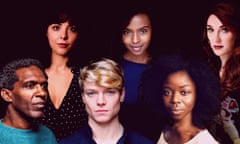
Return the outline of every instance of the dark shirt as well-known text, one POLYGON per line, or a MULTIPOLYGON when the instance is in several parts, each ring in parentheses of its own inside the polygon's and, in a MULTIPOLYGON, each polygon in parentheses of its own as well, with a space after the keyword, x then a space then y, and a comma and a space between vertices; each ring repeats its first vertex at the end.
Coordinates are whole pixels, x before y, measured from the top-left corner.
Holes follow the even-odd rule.
MULTIPOLYGON (((60 141, 59 144, 97 144, 92 138, 92 132, 90 127, 87 123, 83 128, 78 131, 70 136, 67 137, 60 141)), ((153 144, 155 143, 149 140, 145 137, 133 131, 124 129, 124 133, 120 139, 118 140, 117 144, 153 144)))
POLYGON ((140 82, 141 76, 145 69, 147 68, 148 64, 144 64, 132 62, 121 58, 120 63, 123 69, 124 73, 125 92, 125 94, 124 103, 129 104, 135 104, 137 102, 138 98, 138 87, 140 82))
POLYGON ((86 114, 84 103, 83 105, 80 89, 78 78, 80 71, 80 69, 72 68, 72 72, 74 75, 66 95, 64 98, 62 103, 58 110, 56 109, 49 98, 47 101, 46 105, 46 109, 44 110, 45 116, 42 120, 42 123, 51 129, 55 135, 58 141, 63 138, 73 133, 81 128, 87 121, 87 112, 86 114))

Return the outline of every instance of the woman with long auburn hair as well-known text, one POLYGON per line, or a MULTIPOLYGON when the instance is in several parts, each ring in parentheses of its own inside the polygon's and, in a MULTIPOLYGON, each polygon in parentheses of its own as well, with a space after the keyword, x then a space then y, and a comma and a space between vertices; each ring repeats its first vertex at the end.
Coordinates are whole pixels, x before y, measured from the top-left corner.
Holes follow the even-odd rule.
POLYGON ((215 72, 219 77, 221 85, 221 90, 222 110, 221 115, 223 128, 230 138, 234 143, 240 143, 239 133, 240 131, 240 115, 239 111, 240 97, 240 6, 239 2, 235 1, 221 1, 216 4, 209 12, 206 20, 206 25, 204 30, 203 39, 203 46, 206 53, 208 57, 208 62, 215 72))

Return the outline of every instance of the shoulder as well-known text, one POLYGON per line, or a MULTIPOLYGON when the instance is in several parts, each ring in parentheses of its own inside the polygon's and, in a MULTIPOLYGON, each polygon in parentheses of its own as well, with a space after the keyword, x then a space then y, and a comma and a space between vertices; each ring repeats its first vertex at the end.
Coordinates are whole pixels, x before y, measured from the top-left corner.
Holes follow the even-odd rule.
POLYGON ((47 127, 44 125, 39 125, 39 132, 41 135, 42 136, 49 139, 54 140, 56 140, 55 136, 51 130, 47 127))
POLYGON ((187 144, 192 144, 196 143, 203 144, 209 143, 214 144, 219 144, 219 142, 217 142, 214 138, 209 132, 207 129, 203 129, 205 130, 200 131, 194 138, 190 140, 187 144))
POLYGON ((143 135, 135 131, 131 130, 126 130, 126 138, 130 144, 153 144, 155 143, 143 135))
POLYGON ((47 126, 40 124, 39 127, 39 131, 43 131, 51 133, 52 132, 47 126))

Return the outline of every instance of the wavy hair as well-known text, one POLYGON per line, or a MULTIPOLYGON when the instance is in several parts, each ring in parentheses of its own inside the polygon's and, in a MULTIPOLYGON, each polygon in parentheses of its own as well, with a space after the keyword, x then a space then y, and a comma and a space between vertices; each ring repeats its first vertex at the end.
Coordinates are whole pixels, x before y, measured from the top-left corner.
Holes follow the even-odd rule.
MULTIPOLYGON (((221 94, 222 98, 223 98, 236 92, 240 90, 240 37, 240 6, 239 2, 235 1, 227 0, 229 1, 223 1, 216 4, 212 7, 208 13, 207 18, 212 14, 218 17, 221 22, 222 22, 224 26, 228 27, 230 31, 236 34, 237 39, 236 39, 233 51, 230 57, 226 63, 225 68, 226 69, 223 74, 221 80, 221 94)), ((221 63, 220 58, 215 55, 212 50, 210 46, 208 41, 207 32, 206 28, 204 29, 203 38, 203 47, 208 57, 208 61, 210 65, 218 76, 220 68, 221 67, 221 63)))

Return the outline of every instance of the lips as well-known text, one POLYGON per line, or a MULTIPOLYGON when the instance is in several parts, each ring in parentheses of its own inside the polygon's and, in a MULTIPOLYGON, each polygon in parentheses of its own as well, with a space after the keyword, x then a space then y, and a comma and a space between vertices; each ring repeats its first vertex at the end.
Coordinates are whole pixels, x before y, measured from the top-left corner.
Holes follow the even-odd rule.
POLYGON ((58 47, 63 48, 67 48, 68 46, 68 44, 62 43, 58 43, 58 45, 57 43, 58 47))
POLYGON ((107 110, 96 110, 96 112, 107 112, 107 110))
POLYGON ((39 103, 35 103, 32 105, 38 109, 43 109, 45 107, 45 103, 43 102, 37 102, 39 103))
POLYGON ((218 50, 224 47, 220 45, 214 45, 214 47, 213 45, 214 49, 218 50))
POLYGON ((134 51, 140 51, 142 48, 142 46, 131 46, 131 49, 134 51))
POLYGON ((184 110, 176 109, 171 109, 170 112, 174 115, 178 115, 182 113, 183 111, 184 110))
POLYGON ((106 113, 108 111, 106 110, 96 110, 97 113, 106 113))

